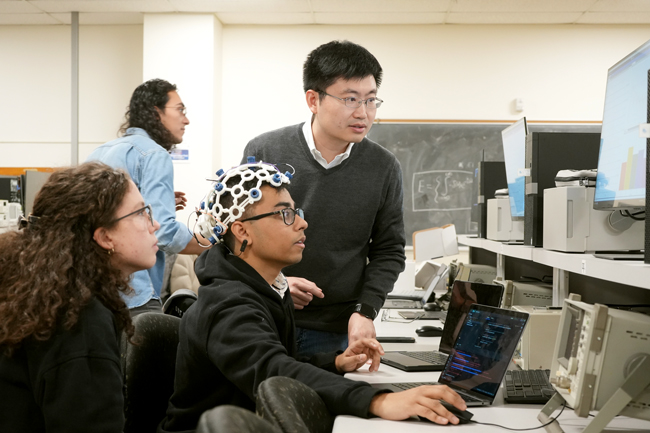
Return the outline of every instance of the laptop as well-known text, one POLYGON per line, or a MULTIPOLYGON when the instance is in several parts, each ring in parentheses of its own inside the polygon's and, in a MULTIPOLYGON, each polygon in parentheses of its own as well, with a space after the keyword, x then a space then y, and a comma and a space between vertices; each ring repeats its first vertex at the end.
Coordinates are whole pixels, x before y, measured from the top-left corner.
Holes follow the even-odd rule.
POLYGON ((468 407, 487 406, 492 404, 519 342, 528 319, 528 313, 476 304, 469 309, 438 382, 426 382, 379 384, 372 384, 373 387, 392 390, 397 392, 427 384, 438 384, 447 385, 459 394, 466 402, 468 407))
POLYGON ((498 285, 454 280, 451 297, 438 351, 412 351, 386 352, 380 362, 405 371, 439 371, 443 370, 449 354, 467 314, 473 304, 481 304, 496 307, 500 306, 504 290, 503 285, 498 285))
POLYGON ((395 308, 413 309, 422 308, 427 303, 429 299, 435 297, 434 292, 436 288, 443 288, 446 280, 446 276, 449 270, 446 265, 441 264, 433 278, 429 281, 425 290, 417 290, 413 289, 409 291, 404 291, 404 290, 397 292, 393 291, 387 295, 387 299, 382 307, 386 309, 395 308))

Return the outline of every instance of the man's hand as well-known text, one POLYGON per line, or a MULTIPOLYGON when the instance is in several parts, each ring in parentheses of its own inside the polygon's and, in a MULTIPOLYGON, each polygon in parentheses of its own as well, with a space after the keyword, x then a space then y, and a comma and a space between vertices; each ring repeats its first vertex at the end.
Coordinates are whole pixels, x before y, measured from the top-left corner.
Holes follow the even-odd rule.
POLYGON ((178 211, 184 209, 188 200, 185 197, 185 192, 176 191, 174 192, 175 198, 175 203, 176 211, 178 211))
POLYGON ((463 399, 454 391, 444 385, 428 385, 396 393, 385 393, 377 395, 372 399, 369 410, 373 414, 388 420, 403 420, 414 415, 426 418, 437 424, 458 424, 459 420, 440 403, 441 399, 462 410, 466 410, 466 405, 463 399))
POLYGON ((337 356, 335 362, 336 367, 339 372, 349 372, 357 370, 369 360, 371 360, 370 372, 377 371, 379 367, 381 355, 384 355, 384 351, 381 345, 374 339, 367 339, 356 340, 353 344, 350 344, 343 354, 337 356))
POLYGON ((349 320, 348 331, 348 341, 350 346, 359 339, 370 338, 374 339, 376 335, 374 324, 372 320, 356 312, 351 315, 349 320))
POLYGON ((314 283, 303 278, 293 277, 287 277, 290 293, 293 300, 295 309, 301 310, 311 302, 314 296, 320 298, 324 298, 324 295, 321 289, 314 283))

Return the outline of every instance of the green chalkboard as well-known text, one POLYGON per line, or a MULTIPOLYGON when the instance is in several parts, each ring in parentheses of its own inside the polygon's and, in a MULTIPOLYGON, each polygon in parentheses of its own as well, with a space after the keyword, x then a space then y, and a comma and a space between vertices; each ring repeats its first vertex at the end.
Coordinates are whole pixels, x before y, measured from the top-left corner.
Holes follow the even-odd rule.
MULTIPOLYGON (((393 153, 400 162, 403 174, 404 200, 404 210, 407 244, 412 245, 412 232, 451 223, 455 224, 457 233, 462 234, 471 233, 470 214, 472 203, 472 186, 475 169, 482 157, 487 161, 503 161, 501 131, 512 124, 502 122, 470 123, 466 122, 386 123, 381 122, 372 126, 368 137, 393 153)), ((600 132, 600 124, 529 124, 529 131, 584 132, 600 132)))

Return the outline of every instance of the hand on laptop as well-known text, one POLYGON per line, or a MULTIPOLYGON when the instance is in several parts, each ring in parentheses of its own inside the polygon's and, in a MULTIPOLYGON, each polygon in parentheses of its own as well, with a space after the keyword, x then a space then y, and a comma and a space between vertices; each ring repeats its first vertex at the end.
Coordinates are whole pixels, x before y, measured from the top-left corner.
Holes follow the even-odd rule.
POLYGON ((358 369, 370 360, 371 364, 369 370, 371 372, 378 370, 380 363, 380 357, 385 354, 382 346, 374 339, 367 338, 367 339, 356 340, 355 342, 350 344, 343 354, 337 356, 335 362, 338 372, 350 372, 358 369))
POLYGON ((465 402, 455 391, 444 385, 430 385, 422 386, 405 391, 394 393, 386 393, 375 396, 372 401, 369 410, 372 414, 388 420, 403 420, 413 416, 420 416, 438 424, 459 424, 459 419, 443 406, 439 400, 444 400, 462 411, 467 408, 465 402))
POLYGON ((313 282, 303 278, 293 277, 287 277, 290 293, 294 303, 294 308, 300 310, 302 309, 310 303, 314 296, 320 298, 324 298, 324 295, 321 289, 313 282))

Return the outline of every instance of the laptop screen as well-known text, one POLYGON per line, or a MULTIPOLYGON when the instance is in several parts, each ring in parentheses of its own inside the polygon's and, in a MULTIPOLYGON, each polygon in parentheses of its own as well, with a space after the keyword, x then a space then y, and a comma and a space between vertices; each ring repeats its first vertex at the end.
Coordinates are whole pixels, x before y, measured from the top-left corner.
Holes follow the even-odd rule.
POLYGON ((447 385, 453 385, 465 390, 477 392, 493 398, 498 390, 515 350, 528 319, 527 313, 475 304, 470 309, 443 371, 440 376, 439 382, 447 385))
POLYGON ((452 346, 457 337, 461 327, 470 308, 475 303, 497 307, 500 306, 502 296, 504 288, 500 285, 496 285, 455 280, 452 291, 447 314, 440 343, 439 350, 447 354, 451 352, 452 346))

